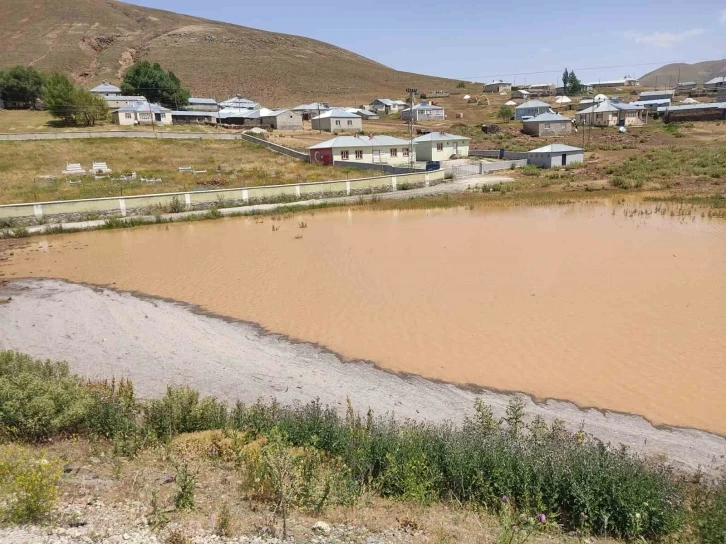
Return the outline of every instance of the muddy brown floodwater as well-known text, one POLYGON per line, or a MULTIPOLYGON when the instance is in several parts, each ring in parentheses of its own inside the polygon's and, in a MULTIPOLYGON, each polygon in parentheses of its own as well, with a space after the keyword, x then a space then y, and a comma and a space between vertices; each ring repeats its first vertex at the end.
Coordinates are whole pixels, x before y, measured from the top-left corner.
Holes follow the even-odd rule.
POLYGON ((657 214, 625 216, 622 209, 603 205, 581 204, 548 208, 377 212, 335 211, 278 220, 245 218, 34 238, 26 248, 14 251, 0 271, 7 277, 53 277, 135 291, 196 304, 210 312, 258 323, 268 330, 325 346, 349 358, 367 359, 389 369, 457 383, 529 393, 537 397, 567 399, 578 404, 643 415, 654 422, 726 433, 726 222, 695 217, 680 218, 657 214))

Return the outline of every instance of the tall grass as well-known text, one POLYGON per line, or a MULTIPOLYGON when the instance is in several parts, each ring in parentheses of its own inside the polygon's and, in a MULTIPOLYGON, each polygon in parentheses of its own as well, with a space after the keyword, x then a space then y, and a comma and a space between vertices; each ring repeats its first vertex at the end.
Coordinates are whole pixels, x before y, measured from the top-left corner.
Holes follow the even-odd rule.
MULTIPOLYGON (((305 405, 283 406, 274 402, 230 406, 212 397, 202 397, 194 389, 169 387, 164 397, 145 401, 136 400, 131 382, 88 382, 71 374, 65 364, 39 361, 15 352, 0 352, 0 424, 9 438, 31 442, 71 433, 94 435, 137 447, 117 448, 115 453, 132 455, 147 443, 166 442, 181 433, 218 429, 305 450, 293 450, 297 494, 290 495, 290 502, 312 506, 322 500, 320 495, 335 480, 335 490, 371 490, 385 497, 422 503, 441 501, 480 505, 497 512, 505 495, 509 504, 523 514, 546 513, 549 519, 556 519, 566 529, 625 538, 658 539, 681 534, 686 523, 689 532, 702 535, 702 542, 720 542, 716 536, 726 530, 723 504, 725 484, 712 488, 702 483, 690 487, 663 462, 645 459, 623 448, 613 448, 581 433, 567 432, 560 423, 548 424, 538 417, 526 424, 523 403, 512 402, 504 419, 497 419, 489 407, 479 403, 462 425, 427 423, 356 414, 350 405, 345 416, 315 401, 305 405), (334 462, 335 469, 321 474, 321 454, 334 462)), ((246 464, 252 472, 265 465, 260 465, 246 464)))

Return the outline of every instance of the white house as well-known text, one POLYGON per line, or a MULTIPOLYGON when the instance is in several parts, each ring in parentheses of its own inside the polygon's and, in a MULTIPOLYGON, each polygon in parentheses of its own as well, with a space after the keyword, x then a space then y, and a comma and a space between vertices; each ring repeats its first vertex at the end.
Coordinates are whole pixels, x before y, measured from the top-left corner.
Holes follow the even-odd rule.
POLYGON ((382 99, 378 98, 370 103, 369 110, 374 112, 387 114, 396 113, 407 107, 407 103, 400 100, 382 99))
POLYGON ((363 127, 362 121, 362 117, 353 113, 347 111, 343 109, 331 109, 311 119, 313 130, 322 130, 330 132, 353 131, 361 131, 363 127))
POLYGON ((576 163, 584 163, 584 150, 580 148, 558 143, 553 144, 538 148, 528 152, 528 163, 545 168, 553 168, 565 166, 576 163))
POLYGON ((576 115, 577 125, 605 127, 624 126, 640 126, 646 124, 646 110, 641 106, 611 102, 606 100, 580 111, 576 115))
POLYGON ((112 110, 120 108, 136 102, 147 102, 146 97, 140 96, 133 96, 115 95, 110 96, 103 96, 106 102, 109 109, 112 110))
POLYGON ((104 81, 99 85, 90 90, 90 92, 104 97, 121 95, 121 89, 111 84, 106 81, 104 81))
POLYGON ((399 165, 407 165, 412 160, 410 142, 402 139, 384 135, 378 136, 358 136, 341 136, 319 143, 308 148, 312 163, 331 165, 335 162, 365 163, 399 165))
POLYGON ((239 111, 244 110, 254 110, 260 108, 260 104, 254 101, 245 98, 238 94, 234 97, 219 103, 219 110, 228 109, 235 109, 239 111))
POLYGON ((469 138, 463 136, 439 132, 433 132, 413 139, 416 157, 420 161, 443 161, 451 159, 452 156, 460 156, 467 157, 469 153, 469 138))
POLYGON ((157 104, 151 104, 147 102, 134 102, 134 103, 124 106, 113 112, 113 118, 114 122, 122 126, 145 125, 172 125, 172 111, 157 104))
POLYGON ((427 102, 423 102, 419 104, 401 111, 401 119, 405 121, 409 121, 412 114, 413 116, 413 121, 416 122, 432 120, 444 120, 446 119, 444 107, 434 105, 427 102))

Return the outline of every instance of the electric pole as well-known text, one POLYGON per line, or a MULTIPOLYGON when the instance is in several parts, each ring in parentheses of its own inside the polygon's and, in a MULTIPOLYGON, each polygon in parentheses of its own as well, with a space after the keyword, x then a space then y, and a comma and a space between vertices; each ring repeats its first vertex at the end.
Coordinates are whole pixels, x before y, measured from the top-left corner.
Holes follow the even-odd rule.
POLYGON ((414 114, 413 110, 414 102, 414 96, 418 91, 414 88, 407 88, 406 90, 409 94, 409 138, 410 142, 409 153, 409 167, 412 173, 413 172, 415 160, 414 159, 414 146, 413 141, 414 137, 413 124, 413 118, 414 114))

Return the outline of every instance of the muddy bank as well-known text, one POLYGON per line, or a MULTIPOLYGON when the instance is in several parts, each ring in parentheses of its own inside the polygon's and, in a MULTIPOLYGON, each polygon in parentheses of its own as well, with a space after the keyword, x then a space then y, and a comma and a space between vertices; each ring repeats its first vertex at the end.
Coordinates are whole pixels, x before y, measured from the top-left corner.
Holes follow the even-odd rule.
MULTIPOLYGON (((187 384, 205 393, 229 400, 278 399, 281 403, 305 402, 318 398, 324 403, 344 409, 349 396, 359 411, 371 407, 378 413, 390 412, 401 418, 460 421, 472 408, 476 397, 491 405, 498 415, 503 414, 510 395, 496 392, 466 390, 453 385, 381 371, 369 362, 344 362, 335 354, 309 343, 296 343, 278 335, 266 334, 254 325, 207 315, 183 304, 52 280, 19 280, 0 284, 0 301, 11 300, 0 305, 0 349, 16 349, 38 357, 67 360, 76 372, 95 377, 127 376, 133 380, 140 396, 162 395, 168 384, 187 384)), ((726 438, 693 429, 657 428, 641 417, 588 409, 582 410, 571 403, 549 400, 538 404, 527 398, 528 415, 563 419, 571 430, 580 428, 606 442, 622 443, 649 455, 668 455, 680 469, 714 471, 726 463, 726 438)))

